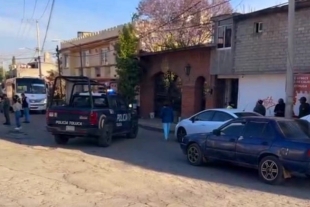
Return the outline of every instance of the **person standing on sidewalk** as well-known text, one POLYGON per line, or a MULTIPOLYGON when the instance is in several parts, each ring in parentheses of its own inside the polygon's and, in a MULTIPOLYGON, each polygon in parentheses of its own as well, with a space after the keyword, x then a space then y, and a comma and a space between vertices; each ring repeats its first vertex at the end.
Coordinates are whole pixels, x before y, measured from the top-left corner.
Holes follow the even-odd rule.
POLYGON ((13 99, 13 103, 12 107, 15 115, 15 122, 16 126, 15 130, 20 130, 21 128, 20 120, 21 116, 22 105, 19 103, 17 98, 15 98, 13 99))
POLYGON ((28 99, 25 95, 24 93, 21 94, 22 98, 22 107, 25 118, 24 124, 25 123, 30 123, 30 116, 29 103, 28 99))
POLYGON ((165 103, 161 111, 160 115, 162 120, 164 136, 165 140, 167 141, 169 137, 170 132, 170 128, 171 124, 172 123, 174 118, 173 109, 171 108, 169 102, 165 103))
POLYGON ((5 122, 2 124, 7 125, 11 125, 10 118, 10 101, 5 93, 4 95, 3 93, 3 111, 5 119, 5 122))

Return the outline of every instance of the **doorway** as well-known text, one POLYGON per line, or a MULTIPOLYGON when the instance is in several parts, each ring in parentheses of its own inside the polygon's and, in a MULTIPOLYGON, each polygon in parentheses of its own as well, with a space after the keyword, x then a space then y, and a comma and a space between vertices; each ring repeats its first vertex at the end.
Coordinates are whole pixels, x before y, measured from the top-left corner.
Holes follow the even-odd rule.
POLYGON ((239 89, 238 91, 239 85, 239 79, 231 79, 230 97, 230 101, 233 102, 233 103, 236 109, 238 106, 237 107, 238 102, 238 93, 239 89))

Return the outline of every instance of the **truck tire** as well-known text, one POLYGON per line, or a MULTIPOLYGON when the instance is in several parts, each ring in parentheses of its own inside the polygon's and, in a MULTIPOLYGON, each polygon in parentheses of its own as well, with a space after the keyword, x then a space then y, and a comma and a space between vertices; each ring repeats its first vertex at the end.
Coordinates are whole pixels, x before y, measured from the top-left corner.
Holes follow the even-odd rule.
POLYGON ((106 124, 106 126, 105 124, 101 130, 100 128, 100 136, 99 136, 97 141, 99 146, 102 147, 107 147, 111 145, 112 141, 112 136, 113 128, 111 124, 106 124))
POLYGON ((126 137, 129 139, 135 139, 137 137, 138 133, 139 127, 137 122, 135 122, 131 123, 131 125, 130 132, 126 134, 126 137))
POLYGON ((60 145, 64 145, 68 143, 69 139, 67 136, 63 135, 54 135, 54 139, 56 143, 60 145))

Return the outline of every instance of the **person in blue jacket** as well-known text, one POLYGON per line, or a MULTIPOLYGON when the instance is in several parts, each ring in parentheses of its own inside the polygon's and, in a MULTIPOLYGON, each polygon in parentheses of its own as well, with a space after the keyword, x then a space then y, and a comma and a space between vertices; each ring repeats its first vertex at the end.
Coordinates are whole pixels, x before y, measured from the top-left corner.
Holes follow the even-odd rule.
POLYGON ((167 101, 167 104, 166 102, 161 110, 160 116, 162 120, 164 135, 165 140, 169 140, 168 139, 170 132, 170 128, 172 121, 173 123, 174 118, 173 109, 171 108, 169 103, 167 101))

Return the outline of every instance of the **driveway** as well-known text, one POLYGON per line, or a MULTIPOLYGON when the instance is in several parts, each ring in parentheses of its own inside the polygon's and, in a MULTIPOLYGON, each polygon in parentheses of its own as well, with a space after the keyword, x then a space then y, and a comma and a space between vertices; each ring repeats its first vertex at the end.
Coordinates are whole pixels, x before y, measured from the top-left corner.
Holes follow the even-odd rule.
POLYGON ((198 167, 189 166, 176 141, 164 141, 161 133, 140 129, 138 139, 130 140, 118 137, 110 148, 98 148, 92 140, 79 139, 73 140, 65 147, 60 147, 55 145, 51 136, 44 130, 45 120, 44 115, 32 115, 32 124, 24 125, 22 133, 15 133, 4 126, 0 126, 0 206, 18 206, 33 207, 38 206, 42 207, 49 206, 66 207, 70 206, 79 207, 105 206, 118 207, 189 207, 193 206, 197 207, 233 207, 237 206, 254 207, 276 206, 289 207, 303 207, 310 206, 310 181, 304 178, 292 178, 282 186, 270 186, 260 182, 257 177, 257 172, 236 167, 217 165, 198 167))

